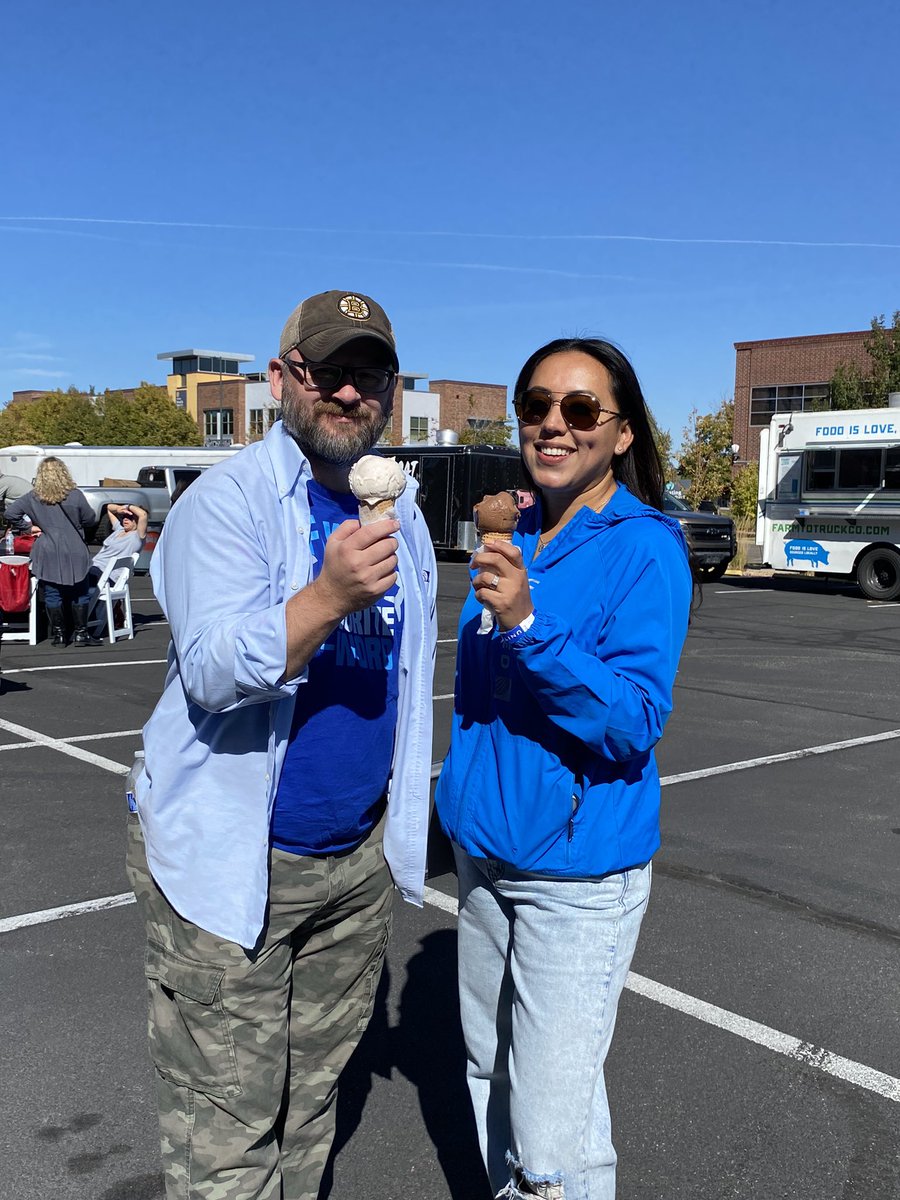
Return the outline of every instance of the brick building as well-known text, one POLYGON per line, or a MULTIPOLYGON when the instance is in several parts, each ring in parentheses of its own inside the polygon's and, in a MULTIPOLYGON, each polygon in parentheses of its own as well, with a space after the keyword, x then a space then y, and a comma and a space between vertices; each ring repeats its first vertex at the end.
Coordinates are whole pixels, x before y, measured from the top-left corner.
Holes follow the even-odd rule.
POLYGON ((468 428, 480 428, 487 424, 501 423, 506 419, 507 391, 505 385, 443 379, 429 381, 427 390, 415 387, 417 382, 426 380, 427 376, 400 373, 395 389, 394 407, 389 436, 384 439, 392 445, 419 443, 434 444, 438 430, 448 429, 460 434, 468 428))
MULTIPOLYGON (((429 381, 427 389, 415 386, 426 381, 427 375, 401 373, 396 380, 392 418, 382 438, 384 445, 400 445, 414 443, 434 444, 438 429, 451 429, 458 433, 487 424, 502 423, 506 417, 506 386, 444 379, 429 381)), ((241 442, 258 440, 280 416, 280 410, 272 398, 264 374, 197 382, 195 404, 198 427, 207 441, 231 440, 241 442)))
POLYGON ((733 442, 738 446, 737 463, 759 460, 759 428, 768 425, 776 413, 826 407, 830 404, 830 380, 841 363, 853 363, 867 373, 872 367, 865 345, 871 330, 841 333, 771 339, 735 343, 736 358, 733 442))

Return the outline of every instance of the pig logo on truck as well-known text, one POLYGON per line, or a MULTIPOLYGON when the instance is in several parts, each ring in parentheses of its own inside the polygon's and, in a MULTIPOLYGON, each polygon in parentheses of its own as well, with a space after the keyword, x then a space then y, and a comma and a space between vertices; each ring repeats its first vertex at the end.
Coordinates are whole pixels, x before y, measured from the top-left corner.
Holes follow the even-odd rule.
POLYGON ((788 567, 792 567, 797 561, 804 562, 817 568, 821 565, 827 565, 829 560, 829 553, 816 541, 801 539, 792 539, 785 544, 785 554, 788 567))

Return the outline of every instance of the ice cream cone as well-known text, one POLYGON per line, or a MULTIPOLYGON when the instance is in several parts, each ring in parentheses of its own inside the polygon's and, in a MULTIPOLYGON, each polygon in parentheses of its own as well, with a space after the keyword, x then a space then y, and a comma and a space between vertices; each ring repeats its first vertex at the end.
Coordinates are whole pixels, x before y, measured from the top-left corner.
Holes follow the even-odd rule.
POLYGON ((483 500, 474 506, 473 513, 479 540, 483 547, 502 543, 511 544, 519 519, 519 513, 514 499, 508 491, 486 496, 483 500))
POLYGON ((383 519, 396 517, 395 502, 405 489, 407 477, 396 461, 375 455, 366 455, 357 461, 350 470, 349 481, 351 490, 359 502, 359 520, 362 525, 368 525, 383 519))
POLYGON ((370 503, 360 502, 359 507, 359 520, 361 525, 367 525, 386 518, 394 518, 396 514, 393 499, 385 499, 370 503))

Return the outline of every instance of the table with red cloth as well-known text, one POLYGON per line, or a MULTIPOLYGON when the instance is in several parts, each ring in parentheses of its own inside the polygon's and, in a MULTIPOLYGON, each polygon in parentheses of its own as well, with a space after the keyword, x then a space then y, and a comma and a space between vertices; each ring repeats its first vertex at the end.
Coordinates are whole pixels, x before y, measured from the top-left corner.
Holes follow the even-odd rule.
POLYGON ((28 611, 31 601, 31 582, 29 566, 29 554, 36 539, 33 535, 23 536, 15 535, 14 540, 14 552, 12 556, 0 554, 0 613, 19 613, 28 611))

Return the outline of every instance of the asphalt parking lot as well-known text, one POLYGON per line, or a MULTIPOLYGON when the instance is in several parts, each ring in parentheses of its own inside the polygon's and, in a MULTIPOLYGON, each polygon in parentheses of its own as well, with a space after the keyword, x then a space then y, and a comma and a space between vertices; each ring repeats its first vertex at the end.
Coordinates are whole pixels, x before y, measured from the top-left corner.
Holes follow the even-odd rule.
MULTIPOLYGON (((900 731, 900 606, 870 604, 853 590, 815 581, 728 577, 707 587, 682 660, 674 713, 658 752, 663 790, 663 848, 655 862, 654 889, 607 1070, 623 1200, 896 1200, 900 1197, 900 807, 897 766, 900 731)), ((145 1049, 141 933, 125 880, 123 779, 163 679, 167 631, 145 577, 134 581, 136 638, 89 649, 4 644, 0 724, 1 865, 0 870, 0 1196, 5 1200, 154 1200, 162 1195, 150 1072, 145 1049)), ((422 911, 397 903, 394 938, 372 1025, 351 1066, 340 1102, 338 1142, 324 1193, 336 1200, 486 1200, 466 1099, 455 992, 454 880, 437 843, 428 903, 422 911)), ((439 653, 435 686, 435 759, 446 750, 452 697, 455 622, 467 578, 462 564, 441 564, 439 653)))

